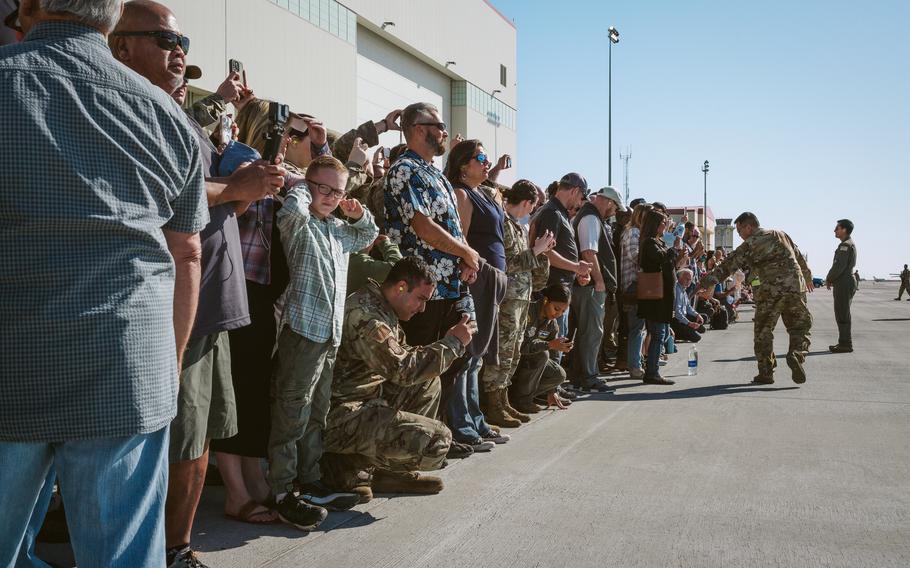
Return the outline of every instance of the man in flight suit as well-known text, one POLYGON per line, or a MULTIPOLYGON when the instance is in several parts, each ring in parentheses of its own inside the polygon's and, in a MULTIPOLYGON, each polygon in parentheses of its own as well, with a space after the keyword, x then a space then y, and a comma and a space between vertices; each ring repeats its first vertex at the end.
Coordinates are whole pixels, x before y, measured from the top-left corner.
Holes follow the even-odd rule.
POLYGON ((834 230, 835 235, 841 242, 835 252, 833 264, 826 277, 825 285, 829 289, 833 288, 833 293, 835 317, 839 333, 838 343, 829 347, 830 351, 834 353, 847 353, 852 352, 851 318, 850 308, 857 286, 853 273, 856 262, 856 248, 851 236, 854 225, 849 219, 840 219, 834 230))

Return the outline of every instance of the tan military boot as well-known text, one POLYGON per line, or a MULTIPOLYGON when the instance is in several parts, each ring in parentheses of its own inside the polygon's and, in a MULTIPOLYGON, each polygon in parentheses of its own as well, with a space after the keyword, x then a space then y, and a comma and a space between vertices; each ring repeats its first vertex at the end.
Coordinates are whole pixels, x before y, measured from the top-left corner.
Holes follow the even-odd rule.
POLYGON ((513 428, 520 426, 521 424, 520 420, 514 418, 506 412, 503 406, 500 394, 500 389, 495 391, 483 391, 481 394, 481 410, 487 423, 502 427, 513 428))
POLYGON ((530 421, 530 415, 520 412, 511 406, 508 397, 508 389, 503 387, 499 392, 504 411, 512 417, 517 419, 523 423, 526 423, 530 421))
POLYGON ((393 472, 388 470, 376 469, 372 482, 372 489, 377 493, 410 494, 436 494, 443 490, 444 486, 443 481, 438 477, 417 472, 393 472))

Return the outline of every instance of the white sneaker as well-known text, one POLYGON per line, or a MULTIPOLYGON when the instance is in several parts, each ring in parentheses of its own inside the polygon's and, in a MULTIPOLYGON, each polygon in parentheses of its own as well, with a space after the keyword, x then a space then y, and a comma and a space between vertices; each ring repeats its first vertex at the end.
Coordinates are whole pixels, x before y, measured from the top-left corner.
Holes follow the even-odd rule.
POLYGON ((502 444, 507 442, 511 439, 510 435, 496 432, 491 430, 490 434, 482 437, 484 441, 492 442, 495 444, 502 444))
POLYGON ((629 372, 631 380, 632 379, 641 380, 644 376, 644 370, 642 369, 631 369, 629 372))
POLYGON ((475 452, 488 452, 492 450, 497 444, 492 441, 486 441, 480 437, 476 439, 467 443, 475 452))

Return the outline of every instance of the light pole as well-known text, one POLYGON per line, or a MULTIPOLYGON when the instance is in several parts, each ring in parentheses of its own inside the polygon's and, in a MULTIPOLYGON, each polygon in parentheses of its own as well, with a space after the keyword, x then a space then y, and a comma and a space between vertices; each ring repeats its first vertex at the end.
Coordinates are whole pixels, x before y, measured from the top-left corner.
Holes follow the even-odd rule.
POLYGON ((608 185, 612 187, 612 45, 619 42, 619 31, 611 25, 608 29, 609 40, 608 47, 608 185))
POLYGON ((707 176, 709 169, 709 161, 705 159, 703 166, 701 170, 704 175, 704 198, 703 221, 703 225, 702 230, 704 234, 706 241, 706 247, 707 245, 708 232, 707 229, 707 176))

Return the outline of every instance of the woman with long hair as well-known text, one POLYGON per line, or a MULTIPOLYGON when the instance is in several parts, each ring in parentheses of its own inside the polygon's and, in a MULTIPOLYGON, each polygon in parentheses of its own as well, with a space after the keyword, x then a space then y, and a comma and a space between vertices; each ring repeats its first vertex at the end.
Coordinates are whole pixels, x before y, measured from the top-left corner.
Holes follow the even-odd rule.
POLYGON ((673 313, 675 282, 675 263, 677 254, 675 249, 668 249, 663 238, 663 234, 668 224, 668 218, 658 210, 652 209, 644 214, 640 238, 640 257, 639 264, 642 273, 661 273, 662 289, 662 297, 655 299, 638 299, 637 316, 645 320, 648 333, 650 337, 643 380, 647 384, 672 385, 674 381, 662 377, 659 372, 659 363, 662 347, 666 342, 673 313))
POLYGON ((627 341, 626 360, 631 379, 642 379, 644 375, 642 357, 642 349, 644 344, 646 321, 638 316, 636 295, 639 266, 640 233, 644 217, 652 208, 650 204, 641 203, 634 208, 628 224, 621 238, 621 244, 620 265, 624 315, 627 322, 627 341))
POLYGON ((488 424, 480 407, 479 372, 488 352, 495 363, 498 355, 498 324, 496 314, 505 292, 507 280, 505 275, 506 265, 503 230, 504 212, 490 188, 482 185, 488 178, 492 163, 480 140, 465 140, 451 148, 444 172, 453 187, 462 230, 470 247, 477 251, 483 260, 476 281, 470 284, 471 295, 465 297, 472 300, 479 330, 466 350, 467 371, 455 374, 453 387, 443 397, 448 423, 455 441, 471 446, 476 451, 488 451, 490 442, 501 443, 509 439, 494 431, 488 424))

